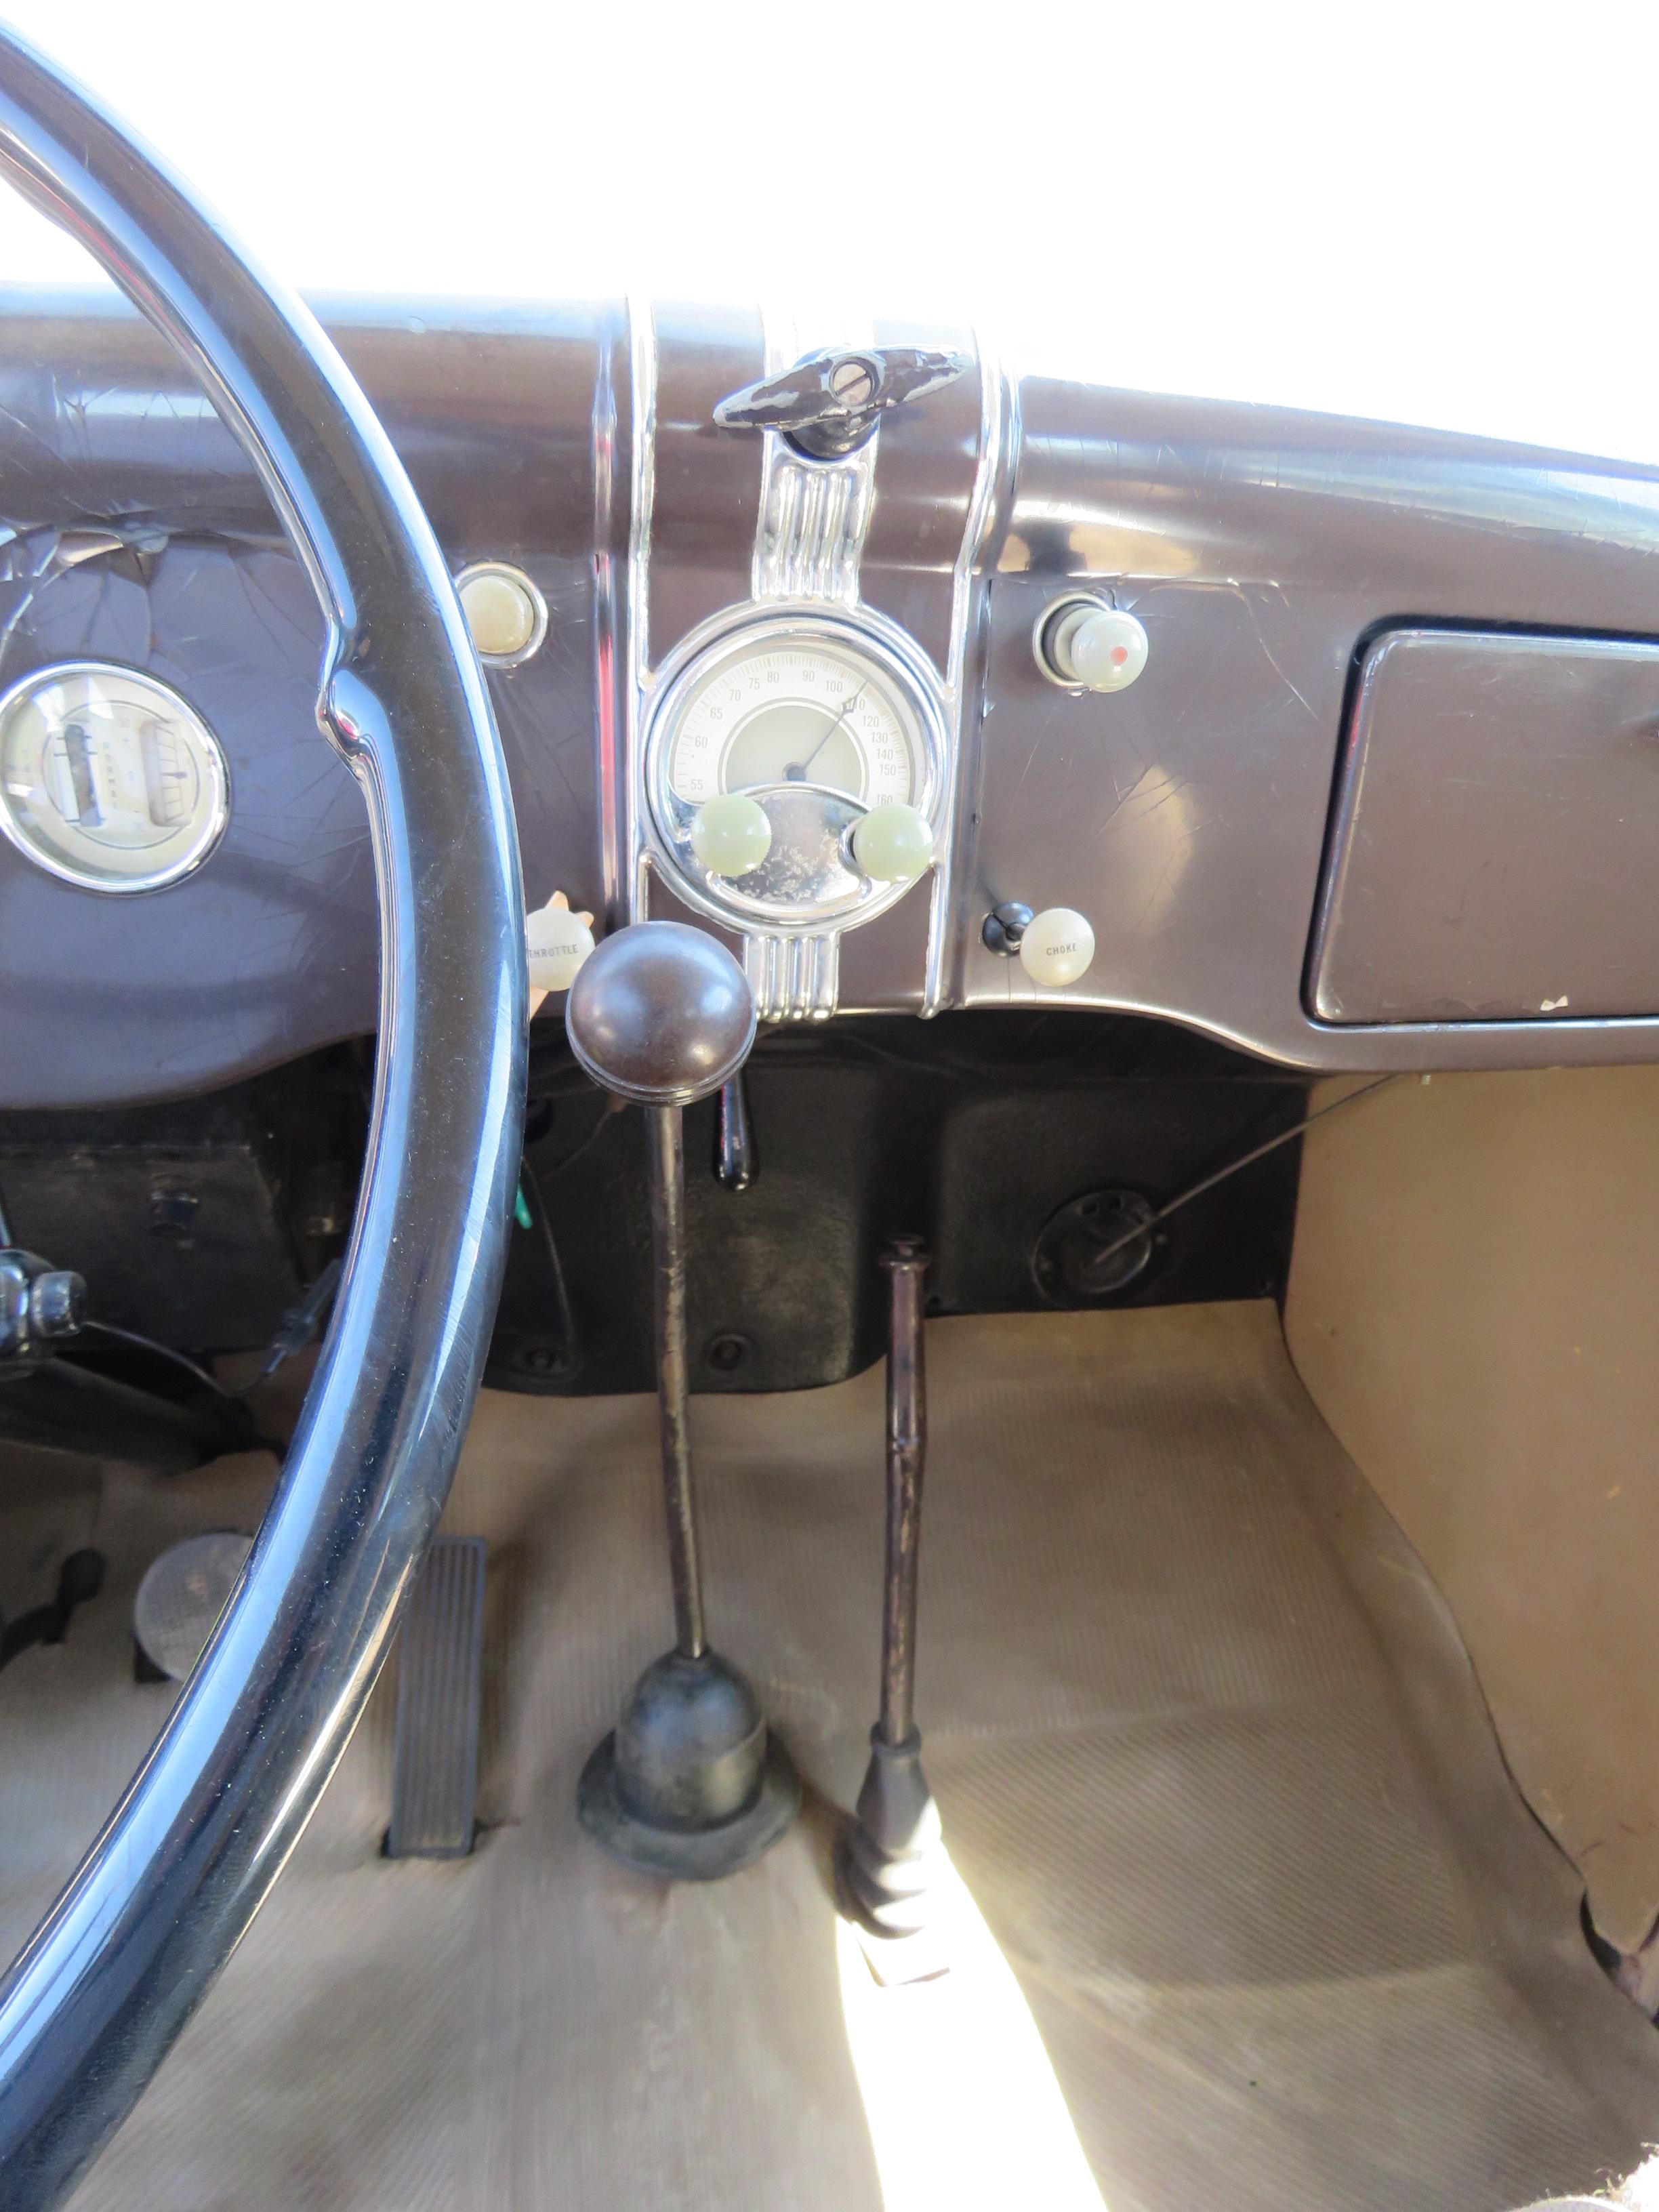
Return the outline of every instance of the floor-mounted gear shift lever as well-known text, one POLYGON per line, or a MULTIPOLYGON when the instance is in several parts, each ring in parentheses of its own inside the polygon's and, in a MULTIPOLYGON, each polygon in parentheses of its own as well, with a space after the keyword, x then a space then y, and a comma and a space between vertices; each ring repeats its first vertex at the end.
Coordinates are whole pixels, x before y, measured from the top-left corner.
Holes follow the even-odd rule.
POLYGON ((602 942, 577 972, 567 1000, 566 1028, 574 1056, 600 1085, 646 1109, 654 1262, 655 1340, 664 1489, 677 1645, 645 1670, 629 1697, 617 1726, 586 1762, 578 1791, 581 1822, 611 1855, 636 1870, 672 1877, 712 1880, 751 1863, 786 1831, 799 1805, 799 1784, 786 1747, 769 1730, 751 1686, 707 1644, 690 1444, 683 1107, 716 1091, 739 1071, 752 1045, 757 1021, 750 988, 736 959, 712 936, 679 923, 649 921, 623 928, 602 942))
POLYGON ((942 1851, 939 1812, 921 1765, 921 1738, 915 1721, 915 1683, 920 1522, 927 1440, 923 1285, 929 1258, 918 1239, 902 1237, 880 1259, 890 1285, 890 1322, 887 1380, 887 1506, 879 1717, 872 1734, 872 1755, 853 1815, 840 1835, 836 1862, 838 1893, 844 1911, 860 1933, 872 1968, 884 1982, 932 1978, 949 1966, 937 1913, 942 1851))

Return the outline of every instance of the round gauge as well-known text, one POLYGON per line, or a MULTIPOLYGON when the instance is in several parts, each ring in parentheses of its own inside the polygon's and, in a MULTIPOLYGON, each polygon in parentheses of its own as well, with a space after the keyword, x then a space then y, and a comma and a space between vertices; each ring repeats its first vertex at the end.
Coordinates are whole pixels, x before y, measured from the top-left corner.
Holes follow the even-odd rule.
POLYGON ((82 662, 37 670, 0 697, 0 830, 38 866, 86 889, 118 892, 152 889, 176 880, 200 863, 216 842, 228 817, 228 788, 225 757, 210 728, 181 696, 152 677, 117 665, 82 662))
POLYGON ((808 633, 740 641, 697 674, 678 703, 667 766, 673 793, 692 805, 718 793, 748 793, 788 785, 807 785, 856 800, 866 808, 887 801, 914 803, 921 777, 922 744, 917 714, 893 675, 858 647, 808 633))
POLYGON ((647 780, 659 846, 695 906, 743 927, 803 931, 871 917, 903 893, 905 883, 872 879, 858 860, 857 832, 873 810, 913 811, 930 825, 942 782, 945 739, 934 678, 909 641, 848 619, 795 613, 748 620, 695 653, 663 689, 647 738, 647 780), (742 820, 726 818, 742 800, 742 820))

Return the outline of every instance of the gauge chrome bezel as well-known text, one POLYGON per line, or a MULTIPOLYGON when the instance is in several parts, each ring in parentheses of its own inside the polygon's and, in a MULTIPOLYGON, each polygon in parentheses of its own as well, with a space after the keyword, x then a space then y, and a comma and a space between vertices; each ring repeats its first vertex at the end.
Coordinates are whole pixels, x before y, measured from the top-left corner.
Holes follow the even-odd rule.
POLYGON ((222 744, 204 714, 173 687, 148 670, 113 661, 82 659, 47 664, 27 672, 0 694, 0 834, 36 868, 76 888, 97 894, 119 896, 168 888, 198 871, 217 848, 230 815, 230 769, 222 744), (25 695, 51 682, 76 677, 135 679, 164 697, 204 745, 209 804, 201 825, 187 849, 163 867, 119 878, 94 874, 37 845, 14 814, 10 798, 3 785, 6 720, 25 695))
POLYGON ((514 652, 504 653, 488 652, 475 642, 473 649, 486 669, 511 670, 520 666, 538 654, 546 640, 550 619, 548 603, 539 586, 520 566, 499 557, 488 557, 471 562, 454 574, 453 582, 459 601, 466 584, 485 575, 502 578, 524 593, 532 611, 532 632, 526 641, 514 652))
MULTIPOLYGON (((695 808, 672 790, 672 755, 681 716, 691 694, 726 662, 778 642, 813 643, 872 663, 910 711, 919 736, 918 785, 912 799, 939 841, 949 744, 939 681, 925 655, 899 627, 865 609, 844 614, 817 602, 780 606, 759 615, 748 607, 720 616, 690 635, 657 673, 642 736, 648 854, 678 896, 706 917, 750 934, 804 935, 859 926, 887 910, 914 887, 910 883, 876 883, 848 860, 848 869, 860 878, 854 892, 825 900, 791 902, 759 898, 703 867, 690 847, 689 828, 695 808)), ((866 808, 841 795, 860 817, 866 808)))

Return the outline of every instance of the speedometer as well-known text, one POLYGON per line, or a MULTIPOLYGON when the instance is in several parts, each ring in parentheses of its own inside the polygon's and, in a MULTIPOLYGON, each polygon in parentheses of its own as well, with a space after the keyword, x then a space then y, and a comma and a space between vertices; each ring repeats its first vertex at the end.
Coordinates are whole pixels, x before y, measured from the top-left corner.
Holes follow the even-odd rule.
POLYGON ((812 785, 871 806, 887 802, 913 803, 919 781, 921 741, 915 714, 889 672, 862 653, 811 636, 757 641, 718 660, 690 687, 678 714, 669 776, 678 797, 694 805, 719 793, 750 793, 789 784, 812 785))
POLYGON ((695 906, 745 931, 809 933, 869 919, 892 902, 927 864, 944 785, 945 738, 935 678, 911 641, 860 613, 856 618, 801 612, 747 619, 721 632, 667 674, 647 727, 646 779, 658 859, 695 906))

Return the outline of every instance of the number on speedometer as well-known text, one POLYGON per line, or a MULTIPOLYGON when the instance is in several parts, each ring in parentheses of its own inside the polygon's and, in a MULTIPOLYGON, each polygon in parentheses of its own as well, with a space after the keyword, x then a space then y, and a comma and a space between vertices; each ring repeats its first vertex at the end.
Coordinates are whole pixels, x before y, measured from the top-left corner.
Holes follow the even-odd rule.
POLYGON ((668 778, 677 796, 692 806, 721 793, 750 793, 793 784, 836 792, 869 807, 891 801, 915 803, 921 780, 920 734, 911 707, 886 671, 851 648, 810 639, 751 642, 720 659, 686 693, 671 741, 668 778))

